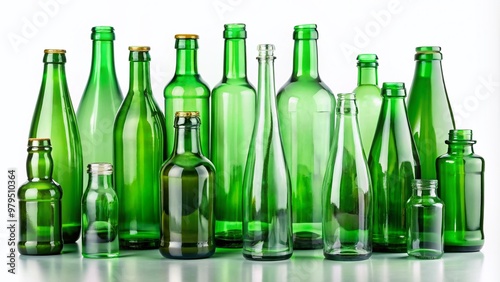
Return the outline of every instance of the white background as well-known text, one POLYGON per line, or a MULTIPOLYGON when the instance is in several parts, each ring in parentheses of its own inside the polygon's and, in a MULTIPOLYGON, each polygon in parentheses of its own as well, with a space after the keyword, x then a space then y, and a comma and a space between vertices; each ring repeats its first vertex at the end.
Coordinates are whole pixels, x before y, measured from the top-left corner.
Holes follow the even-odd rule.
POLYGON ((7 237, 6 222, 7 168, 17 168, 19 185, 26 180, 25 163, 28 132, 42 77, 44 48, 59 48, 67 50, 66 72, 73 105, 76 111, 90 71, 91 49, 90 30, 95 25, 112 25, 115 29, 115 62, 119 81, 124 96, 128 89, 128 45, 151 45, 151 67, 154 96, 163 109, 163 89, 173 75, 175 67, 174 34, 179 33, 196 33, 200 35, 198 56, 199 72, 211 88, 222 78, 223 42, 222 33, 224 24, 240 22, 247 24, 248 76, 253 84, 257 85, 256 45, 262 43, 276 44, 276 88, 280 87, 291 74, 293 45, 292 32, 295 24, 317 23, 319 33, 319 65, 321 77, 335 93, 352 91, 356 85, 357 73, 355 57, 359 53, 376 53, 379 57, 379 83, 387 81, 403 81, 410 88, 414 70, 415 47, 425 45, 442 46, 444 77, 458 128, 471 128, 477 141, 476 152, 486 158, 485 219, 486 242, 483 251, 485 258, 483 272, 496 271, 491 258, 498 258, 500 231, 498 220, 500 194, 497 179, 499 166, 498 133, 500 81, 500 2, 494 0, 472 1, 398 0, 356 1, 239 0, 155 1, 65 0, 6 1, 0 12, 1 25, 0 39, 2 58, 0 66, 1 98, 1 133, 0 208, 0 276, 6 274, 7 237))

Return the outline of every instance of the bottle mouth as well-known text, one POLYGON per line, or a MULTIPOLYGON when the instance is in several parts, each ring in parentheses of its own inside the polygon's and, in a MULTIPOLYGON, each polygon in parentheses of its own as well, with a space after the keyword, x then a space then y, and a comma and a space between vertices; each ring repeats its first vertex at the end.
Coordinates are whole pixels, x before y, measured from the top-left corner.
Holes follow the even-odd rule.
POLYGON ((148 46, 129 46, 129 48, 128 48, 130 52, 129 57, 129 61, 136 62, 146 62, 150 61, 150 57, 149 52, 151 48, 148 46))
POLYGON ((316 40, 320 37, 319 36, 317 29, 317 25, 315 24, 302 24, 300 25, 296 25, 294 28, 293 39, 296 40, 307 40, 311 39, 316 40))
POLYGON ((442 60, 442 58, 441 47, 437 46, 419 46, 421 47, 416 47, 415 61, 416 60, 426 61, 435 60, 442 60))
POLYGON ((446 140, 445 143, 448 144, 462 142, 471 143, 475 145, 476 141, 472 139, 472 130, 468 129, 451 129, 453 130, 449 130, 449 140, 446 140))
POLYGON ((200 115, 198 111, 179 111, 175 113, 174 127, 177 128, 194 127, 198 127, 201 123, 200 119, 200 115))
POLYGON ((405 83, 401 82, 384 82, 381 90, 382 96, 387 97, 406 97, 405 83))
POLYGON ((103 162, 97 162, 99 163, 94 163, 88 164, 87 168, 87 172, 93 174, 104 175, 108 175, 112 174, 113 170, 113 168, 112 164, 103 162))
POLYGON ((64 49, 45 49, 44 52, 43 62, 46 63, 65 63, 66 61, 66 55, 65 57, 66 50, 64 49))
POLYGON ((36 148, 45 147, 50 148, 51 146, 51 142, 50 138, 29 138, 28 141, 28 147, 31 148, 36 148))
POLYGON ((257 47, 258 52, 258 56, 257 59, 275 58, 274 55, 275 46, 272 44, 259 44, 257 47))
POLYGON ((176 41, 175 46, 176 49, 189 49, 191 50, 198 49, 198 42, 199 36, 196 34, 176 34, 175 37, 176 41))
POLYGON ((96 26, 92 28, 91 38, 92 40, 103 41, 113 41, 115 38, 114 28, 110 26, 96 26))
POLYGON ((246 31, 245 29, 246 25, 242 23, 232 23, 230 24, 225 24, 224 27, 223 37, 226 39, 245 39, 247 36, 246 31))
POLYGON ((424 190, 437 189, 438 187, 438 180, 432 179, 415 179, 412 181, 412 185, 413 189, 418 190, 424 190))
POLYGON ((357 66, 364 67, 377 67, 378 65, 378 56, 375 54, 359 54, 357 57, 357 66))

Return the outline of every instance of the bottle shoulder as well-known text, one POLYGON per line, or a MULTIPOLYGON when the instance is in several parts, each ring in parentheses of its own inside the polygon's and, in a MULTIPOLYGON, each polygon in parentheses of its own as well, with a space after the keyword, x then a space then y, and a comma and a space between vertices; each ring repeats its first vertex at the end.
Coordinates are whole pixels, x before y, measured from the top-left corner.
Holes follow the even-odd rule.
POLYGON ((216 96, 228 94, 231 95, 237 95, 246 96, 251 95, 255 96, 256 94, 256 90, 251 84, 242 82, 243 83, 233 83, 221 82, 215 86, 212 91, 212 95, 215 99, 216 96))
POLYGON ((291 96, 312 95, 325 95, 334 97, 333 93, 329 87, 319 79, 302 79, 296 80, 290 79, 284 83, 282 87, 278 91, 278 96, 284 95, 285 96, 291 96))
POLYGON ((164 88, 164 98, 173 97, 210 97, 210 90, 208 85, 199 77, 190 75, 180 76, 175 76, 164 88))
POLYGON ((163 175, 168 174, 175 173, 175 171, 180 172, 184 170, 195 170, 201 172, 211 173, 215 173, 215 168, 211 161, 207 158, 199 154, 195 154, 188 152, 181 154, 175 154, 168 160, 164 163, 161 170, 163 175))
POLYGON ((62 189, 60 185, 56 182, 52 180, 34 180, 30 181, 27 181, 20 186, 17 193, 20 200, 41 200, 62 199, 62 189))

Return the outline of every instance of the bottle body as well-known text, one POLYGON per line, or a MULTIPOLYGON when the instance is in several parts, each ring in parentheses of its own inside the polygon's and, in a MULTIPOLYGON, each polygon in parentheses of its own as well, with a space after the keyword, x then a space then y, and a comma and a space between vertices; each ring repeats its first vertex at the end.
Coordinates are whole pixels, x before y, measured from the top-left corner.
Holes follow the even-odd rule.
POLYGON ((33 138, 50 138, 53 147, 51 153, 53 160, 53 179, 60 184, 64 191, 62 201, 62 218, 63 238, 65 243, 74 243, 78 240, 81 229, 81 212, 79 206, 83 190, 82 185, 82 149, 77 121, 68 89, 64 65, 66 61, 65 50, 47 49, 44 56, 44 76, 32 121, 29 136, 33 138))

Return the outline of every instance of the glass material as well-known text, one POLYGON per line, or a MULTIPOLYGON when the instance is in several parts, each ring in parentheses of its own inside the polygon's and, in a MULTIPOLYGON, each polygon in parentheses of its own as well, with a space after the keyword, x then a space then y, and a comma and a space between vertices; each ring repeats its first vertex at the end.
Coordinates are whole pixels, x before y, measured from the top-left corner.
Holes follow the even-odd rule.
POLYGON ((19 236, 18 249, 21 255, 49 255, 61 253, 63 246, 61 214, 61 208, 62 190, 61 186, 52 179, 53 167, 53 160, 51 154, 52 149, 50 139, 46 138, 30 138, 28 142, 28 155, 26 166, 28 181, 21 185, 18 190, 19 210, 19 236))
POLYGON ((405 102, 406 92, 404 83, 384 83, 382 89, 383 100, 377 127, 368 161, 373 190, 373 250, 379 252, 406 252, 406 204, 412 193, 412 181, 416 178, 420 178, 420 165, 419 158, 408 121, 405 102))
POLYGON ((327 85, 321 81, 318 71, 318 53, 317 46, 318 32, 315 24, 295 25, 293 34, 294 42, 293 71, 291 77, 279 91, 277 96, 278 114, 284 151, 290 176, 292 195, 293 243, 295 249, 321 249, 323 244, 322 235, 322 226, 321 189, 328 161, 328 156, 332 145, 335 121, 335 110, 336 104, 335 97, 327 85))
POLYGON ((44 57, 44 71, 42 83, 31 125, 29 138, 50 138, 53 147, 51 155, 53 159, 53 179, 60 184, 63 190, 62 203, 62 218, 63 238, 65 243, 74 243, 79 239, 81 228, 81 214, 80 205, 83 188, 82 176, 83 178, 82 149, 77 121, 68 89, 65 71, 65 50, 53 49, 46 49, 44 57))
POLYGON ((407 204, 407 211, 406 213, 408 225, 407 230, 408 230, 407 251, 408 255, 421 259, 438 259, 442 257, 443 253, 443 217, 444 207, 443 203, 436 194, 438 182, 435 180, 426 180, 416 179, 413 183, 413 194, 407 204))
POLYGON ((357 56, 358 80, 357 86, 353 91, 356 96, 356 100, 359 111, 358 116, 360 132, 363 145, 364 152, 368 157, 375 134, 382 104, 381 90, 378 86, 378 57, 374 54, 361 54, 357 56))
POLYGON ((338 101, 336 112, 337 118, 336 139, 330 153, 328 165, 323 186, 324 199, 323 220, 323 235, 324 245, 323 249, 325 258, 333 260, 364 260, 370 258, 372 251, 372 191, 370 176, 366 159, 364 154, 358 125, 355 95, 351 93, 337 95, 338 101))
POLYGON ((144 46, 129 47, 130 74, 129 91, 120 108, 115 119, 114 133, 115 188, 120 202, 119 230, 120 247, 126 249, 155 249, 159 247, 160 233, 160 179, 158 175, 165 158, 165 118, 154 98, 152 92, 150 78, 150 62, 149 47, 144 46))
POLYGON ((82 255, 86 258, 106 258, 117 257, 119 254, 119 235, 118 229, 119 205, 118 198, 113 187, 113 168, 111 164, 107 163, 93 163, 88 165, 89 182, 82 198, 82 255))
POLYGON ((258 78, 258 100, 256 110, 256 120, 253 131, 245 172, 243 186, 243 257, 252 260, 282 260, 290 258, 293 252, 291 206, 291 191, 290 180, 283 152, 277 114, 274 78, 274 45, 268 44, 262 44, 258 46, 259 54, 257 58, 259 63, 258 78))
MULTIPOLYGON (((82 141, 83 165, 85 166, 91 163, 100 162, 113 163, 113 126, 115 117, 123 98, 117 79, 114 62, 114 48, 113 44, 115 36, 113 27, 107 26, 97 26, 92 28, 91 38, 92 40, 92 60, 90 73, 87 84, 80 101, 77 112, 77 116, 80 133, 82 141)), ((88 181, 88 175, 84 173, 83 185, 87 185, 88 181)))
POLYGON ((479 251, 482 247, 484 243, 484 233, 483 229, 484 211, 484 173, 485 163, 482 157, 474 153, 473 146, 476 142, 472 137, 472 130, 449 130, 449 138, 446 142, 448 145, 448 152, 439 157, 436 162, 438 180, 440 184, 440 188, 437 193, 446 206, 444 224, 444 250, 447 252, 466 252, 479 251))
MULTIPOLYGON (((201 151, 204 156, 209 156, 209 108, 210 90, 207 84, 203 80, 198 72, 197 61, 198 35, 192 34, 175 34, 176 62, 176 67, 175 74, 172 79, 166 86, 164 90, 165 106, 165 117, 167 126, 173 125, 176 111, 198 111, 200 116, 201 123, 200 128, 201 151)), ((175 133, 171 130, 167 130, 166 134, 167 138, 167 159, 174 153, 175 133)))
POLYGON ((245 43, 246 33, 245 24, 226 24, 223 35, 225 39, 224 54, 224 68, 222 81, 212 90, 211 113, 211 131, 211 159, 216 169, 216 208, 215 212, 216 224, 215 238, 217 246, 223 247, 242 248, 242 185, 246 161, 255 119, 255 113, 256 93, 254 87, 247 81, 246 64, 246 47, 245 43))
POLYGON ((200 118, 198 112, 176 112, 175 117, 175 134, 174 153, 171 157, 163 166, 161 170, 161 238, 159 251, 166 258, 186 259, 205 258, 212 256, 215 251, 215 226, 214 209, 215 169, 213 165, 202 153, 200 147, 200 118))
POLYGON ((455 129, 455 124, 452 111, 447 94, 443 77, 441 62, 442 56, 440 47, 432 46, 428 47, 417 47, 415 56, 416 64, 415 72, 412 85, 408 99, 408 116, 419 155, 421 164, 422 178, 427 179, 436 179, 436 169, 435 162, 436 158, 448 151, 444 142, 450 129, 455 129))

